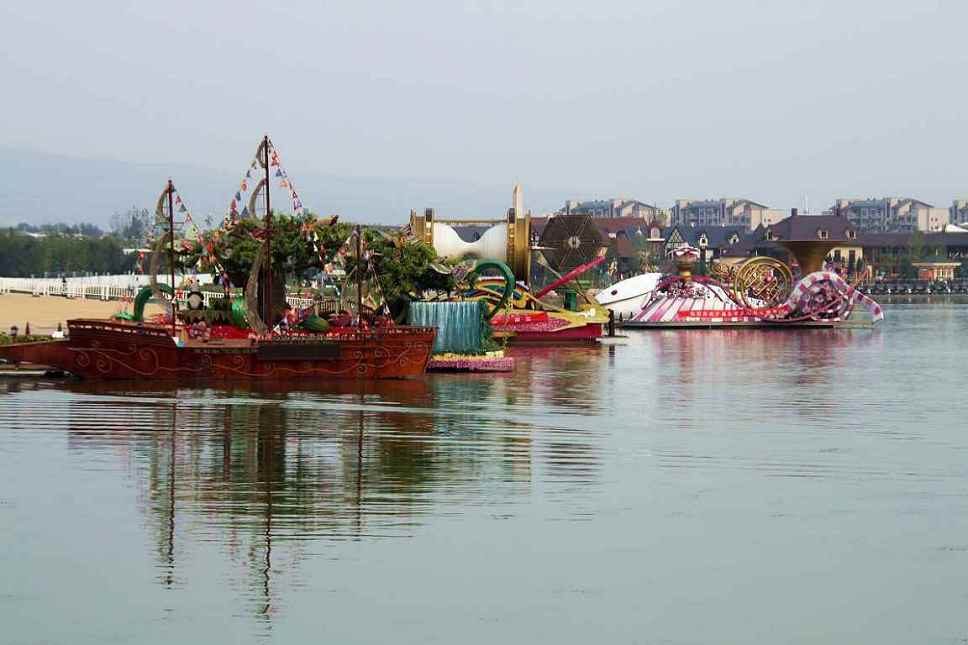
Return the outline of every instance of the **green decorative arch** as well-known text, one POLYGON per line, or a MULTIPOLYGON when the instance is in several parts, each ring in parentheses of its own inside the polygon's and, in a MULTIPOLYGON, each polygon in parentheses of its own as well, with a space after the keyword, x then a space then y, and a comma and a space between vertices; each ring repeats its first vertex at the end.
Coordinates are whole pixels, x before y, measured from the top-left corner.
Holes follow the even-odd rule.
MULTIPOLYGON (((153 289, 149 285, 141 289, 134 300, 133 313, 121 312, 116 317, 121 320, 128 320, 136 322, 143 322, 144 308, 153 295, 153 289)), ((174 296, 174 291, 172 287, 160 282, 157 286, 158 290, 173 298, 174 296)))
POLYGON ((485 317, 488 321, 499 311, 504 307, 513 294, 515 287, 515 278, 513 273, 509 267, 502 262, 495 260, 484 260, 478 262, 467 277, 469 289, 474 290, 477 279, 484 270, 491 269, 495 269, 501 273, 505 281, 505 287, 498 303, 486 313, 485 317))

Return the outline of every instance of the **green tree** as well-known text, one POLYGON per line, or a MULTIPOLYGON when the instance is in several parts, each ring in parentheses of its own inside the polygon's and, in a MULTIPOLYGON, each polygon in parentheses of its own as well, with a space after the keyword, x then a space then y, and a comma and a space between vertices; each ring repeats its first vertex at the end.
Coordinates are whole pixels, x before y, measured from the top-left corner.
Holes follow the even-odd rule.
MULTIPOLYGON (((363 270, 364 281, 368 283, 370 295, 377 299, 384 298, 394 315, 401 314, 410 300, 420 297, 426 291, 452 291, 457 287, 449 270, 438 265, 435 251, 428 245, 415 239, 366 227, 363 231, 366 265, 363 270)), ((311 213, 303 216, 280 215, 274 216, 271 243, 273 267, 277 282, 282 277, 299 278, 318 270, 334 260, 341 249, 348 276, 356 269, 355 245, 352 239, 354 228, 347 224, 329 224, 311 213)), ((183 267, 197 266, 217 274, 220 266, 224 268, 234 286, 245 287, 256 256, 263 249, 264 223, 260 220, 242 220, 229 231, 218 229, 204 234, 202 243, 193 243, 190 249, 180 256, 183 267)))
POLYGON ((24 228, 12 229, 0 230, 0 275, 12 277, 24 277, 49 273, 87 272, 106 273, 123 273, 133 268, 137 256, 124 256, 121 241, 111 237, 86 237, 79 233, 50 233, 43 237, 31 237, 24 228))
MULTIPOLYGON (((363 229, 366 253, 364 259, 370 265, 364 267, 364 277, 372 288, 377 287, 395 317, 401 316, 405 311, 408 303, 423 296, 424 292, 451 292, 456 289, 456 282, 449 267, 440 263, 433 247, 421 241, 396 234, 389 234, 373 229, 363 229)), ((348 273, 355 271, 359 265, 352 249, 346 260, 348 273)))
MULTIPOLYGON (((325 263, 330 262, 351 233, 350 227, 343 224, 327 226, 313 214, 300 216, 276 215, 273 219, 270 245, 274 272, 289 277, 301 277, 308 271, 321 269, 325 263)), ((246 219, 240 221, 230 230, 218 229, 206 232, 202 237, 202 242, 188 241, 189 249, 179 249, 181 264, 186 268, 197 267, 217 274, 220 267, 224 269, 235 286, 245 287, 256 256, 263 247, 265 228, 263 220, 246 219)))
POLYGON ((900 263, 899 272, 904 279, 916 279, 918 274, 917 270, 912 264, 924 258, 925 246, 925 240, 923 232, 919 230, 915 230, 909 239, 907 251, 900 263))

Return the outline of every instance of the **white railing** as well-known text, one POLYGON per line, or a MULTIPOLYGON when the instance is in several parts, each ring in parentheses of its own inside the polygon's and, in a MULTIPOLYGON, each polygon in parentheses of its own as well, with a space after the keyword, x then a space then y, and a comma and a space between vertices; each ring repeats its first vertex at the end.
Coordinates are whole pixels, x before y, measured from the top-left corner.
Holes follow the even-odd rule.
MULTIPOLYGON (((49 295, 86 298, 112 299, 135 293, 142 287, 149 285, 149 276, 132 274, 61 278, 12 278, 0 277, 0 293, 29 293, 33 295, 49 295)), ((203 274, 192 277, 201 285, 212 284, 212 279, 210 275, 203 274)), ((158 275, 159 283, 169 284, 171 280, 169 276, 158 275)), ((176 285, 184 281, 185 276, 175 275, 176 285)))
MULTIPOLYGON (((105 275, 76 278, 8 278, 0 277, 0 294, 13 293, 27 293, 36 297, 51 296, 108 301, 135 297, 140 289, 149 284, 149 277, 144 275, 105 275)), ((287 296, 287 302, 295 308, 306 308, 313 305, 314 299, 295 296, 287 296)), ((201 291, 205 307, 210 306, 212 299, 224 297, 223 291, 201 291)), ((206 275, 193 276, 200 286, 212 284, 211 276, 206 275)), ((175 298, 180 302, 186 302, 188 290, 177 289, 175 298)), ((170 284, 170 276, 158 276, 158 282, 162 284, 170 284)), ((237 289, 232 291, 232 298, 243 296, 241 290, 237 289)), ((181 284, 184 280, 184 276, 175 275, 176 284, 181 284)))

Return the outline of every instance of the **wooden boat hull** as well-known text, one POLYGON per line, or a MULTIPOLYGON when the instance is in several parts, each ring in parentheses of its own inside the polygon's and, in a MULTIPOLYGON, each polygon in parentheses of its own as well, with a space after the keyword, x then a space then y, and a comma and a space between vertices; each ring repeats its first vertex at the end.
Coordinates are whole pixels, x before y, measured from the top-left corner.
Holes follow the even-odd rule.
POLYGON ((27 362, 45 365, 66 371, 82 378, 104 380, 145 379, 380 379, 408 378, 421 375, 426 371, 436 332, 435 328, 397 327, 324 337, 275 338, 270 340, 192 341, 183 346, 176 345, 166 327, 100 320, 73 320, 68 323, 69 339, 0 347, 0 357, 15 362, 27 362))

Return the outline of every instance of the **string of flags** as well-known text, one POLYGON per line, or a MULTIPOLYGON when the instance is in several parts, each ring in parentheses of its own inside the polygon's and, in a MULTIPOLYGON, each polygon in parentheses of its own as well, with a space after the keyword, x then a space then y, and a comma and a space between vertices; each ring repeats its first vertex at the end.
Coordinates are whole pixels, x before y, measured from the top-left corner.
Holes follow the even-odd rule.
MULTIPOLYGON (((174 213, 172 218, 175 226, 174 236, 181 238, 180 245, 183 251, 191 251, 195 242, 204 250, 199 259, 196 269, 200 267, 205 258, 209 265, 223 271, 215 252, 216 239, 205 240, 200 228, 196 224, 189 208, 175 187, 171 185, 172 204, 174 213), (173 216, 176 212, 180 216, 173 216)), ((167 230, 168 226, 168 219, 159 202, 159 207, 156 217, 165 220, 157 223, 167 230)), ((143 259, 143 253, 139 257, 139 265, 143 259)), ((162 195, 166 195, 168 188, 162 195)))
POLYGON ((204 245, 204 241, 199 228, 195 223, 192 215, 186 204, 174 186, 172 186, 171 190, 174 197, 173 201, 175 212, 182 216, 180 219, 176 217, 175 224, 182 236, 182 247, 187 251, 190 245, 189 239, 204 245))
POLYGON ((248 209, 252 193, 261 189, 266 191, 270 186, 263 184, 263 179, 278 179, 278 187, 288 192, 292 211, 296 215, 302 215, 305 211, 301 198, 295 189, 294 185, 281 163, 280 157, 270 141, 269 146, 269 166, 266 178, 261 176, 263 171, 260 167, 259 149, 249 165, 230 203, 229 214, 225 223, 230 227, 235 225, 239 220, 257 216, 248 209))

